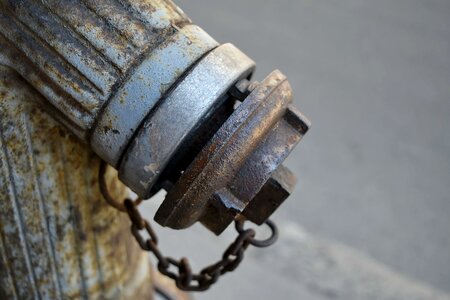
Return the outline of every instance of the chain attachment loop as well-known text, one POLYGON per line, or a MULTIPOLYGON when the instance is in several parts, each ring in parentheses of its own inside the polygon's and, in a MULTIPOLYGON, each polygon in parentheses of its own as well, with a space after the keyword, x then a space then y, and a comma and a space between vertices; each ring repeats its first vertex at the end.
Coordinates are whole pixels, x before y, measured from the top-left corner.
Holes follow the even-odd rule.
POLYGON ((142 201, 141 197, 134 201, 127 198, 121 203, 112 198, 108 191, 105 179, 105 175, 107 168, 107 164, 102 161, 99 172, 99 180, 101 192, 107 203, 121 212, 127 213, 131 222, 131 232, 141 248, 145 251, 151 252, 157 260, 157 267, 160 273, 174 280, 178 288, 185 291, 204 291, 210 288, 213 284, 217 282, 220 276, 233 271, 239 266, 243 259, 245 250, 251 245, 261 248, 269 246, 276 242, 278 235, 278 231, 276 226, 272 221, 268 220, 264 223, 271 229, 271 234, 269 238, 265 240, 259 240, 255 239, 256 233, 254 229, 244 229, 245 219, 238 218, 235 222, 235 226, 238 236, 234 241, 225 251, 221 259, 217 262, 209 266, 204 268, 198 273, 193 273, 188 259, 183 257, 179 260, 169 257, 163 255, 158 246, 158 238, 149 221, 143 218, 138 209, 139 205, 142 201), (142 234, 144 230, 149 238, 145 238, 142 234), (177 270, 178 272, 172 271, 171 269, 177 270))
MULTIPOLYGON (((107 166, 106 162, 102 161, 100 165, 99 172, 99 182, 100 190, 104 198, 109 205, 113 207, 122 212, 126 212, 127 211, 125 207, 124 203, 120 203, 113 198, 110 194, 108 190, 108 187, 106 183, 105 176, 108 165, 107 166)), ((135 206, 137 206, 144 200, 141 198, 139 198, 134 201, 135 206)))

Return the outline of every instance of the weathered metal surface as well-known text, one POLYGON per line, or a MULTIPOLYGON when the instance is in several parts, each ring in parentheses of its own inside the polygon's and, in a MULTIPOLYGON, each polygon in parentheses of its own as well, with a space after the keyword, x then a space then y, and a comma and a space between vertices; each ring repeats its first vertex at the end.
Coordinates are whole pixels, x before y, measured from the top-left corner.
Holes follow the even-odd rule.
POLYGON ((292 193, 296 183, 296 177, 289 169, 282 165, 280 165, 267 181, 255 197, 251 200, 242 213, 247 219, 259 225, 263 224, 290 195, 292 193))
POLYGON ((102 114, 100 115, 91 138, 91 144, 95 152, 111 165, 117 168, 119 160, 133 135, 147 115, 154 107, 160 99, 180 76, 203 55, 217 46, 217 42, 196 25, 187 25, 174 34, 155 49, 151 53, 136 69, 125 84, 118 90, 106 106, 102 114))
POLYGON ((271 231, 270 236, 264 240, 255 239, 256 232, 252 229, 247 229, 243 227, 246 220, 241 218, 235 221, 236 229, 238 234, 234 241, 227 247, 222 256, 218 261, 202 269, 198 272, 193 271, 189 259, 185 257, 177 259, 164 255, 159 246, 159 239, 150 222, 141 215, 138 208, 140 201, 133 201, 130 199, 123 200, 123 208, 116 205, 122 201, 113 198, 109 192, 105 182, 105 176, 106 164, 102 163, 99 174, 101 190, 107 202, 120 211, 127 213, 132 224, 131 228, 131 232, 142 249, 153 254, 157 261, 156 264, 160 273, 166 276, 174 281, 179 289, 185 291, 206 291, 219 280, 220 277, 235 270, 244 259, 244 253, 250 245, 261 248, 267 247, 275 243, 278 237, 278 230, 275 224, 269 220, 265 222, 271 231))
MULTIPOLYGON (((129 234, 129 221, 104 202, 98 187, 99 158, 41 109, 45 100, 16 73, 8 68, 0 66, 0 299, 151 299, 152 292, 149 257, 142 252, 129 234)), ((128 193, 123 185, 119 184, 115 173, 107 174, 109 189, 115 197, 123 197, 128 193)))
POLYGON ((44 1, 22 0, 0 0, 0 60, 13 68, 46 99, 42 105, 52 116, 85 142, 103 159, 118 169, 121 180, 141 197, 147 198, 162 187, 169 191, 168 196, 155 217, 160 223, 175 228, 184 228, 199 220, 215 233, 220 233, 239 213, 258 223, 263 223, 288 195, 295 179, 291 175, 278 179, 276 170, 310 126, 308 121, 290 105, 292 101, 291 89, 284 76, 276 71, 260 85, 247 82, 256 64, 231 44, 220 45, 199 27, 195 26, 179 8, 169 0, 52 0, 44 1), (244 101, 233 113, 235 100, 244 101), (268 198, 261 195, 262 191, 271 191, 272 195, 268 198))
POLYGON ((9 58, 13 63, 15 69, 41 93, 56 109, 55 113, 61 114, 61 118, 66 119, 66 125, 81 138, 86 139, 103 106, 113 95, 116 89, 124 83, 134 71, 135 67, 159 45, 191 21, 169 0, 154 0, 150 1, 128 0, 119 1, 101 0, 94 1, 70 0, 61 1, 57 0, 40 1, 28 0, 0 0, 0 35, 15 52, 9 58))
POLYGON ((249 76, 254 68, 254 62, 231 44, 225 44, 208 53, 186 76, 146 120, 127 150, 119 169, 119 175, 122 181, 138 194, 145 198, 150 196, 152 187, 165 167, 187 140, 196 134, 198 127, 225 101, 224 97, 231 86, 241 79, 249 76))
MULTIPOLYGON (((186 228, 198 220, 217 234, 221 233, 235 218, 240 213, 245 212, 245 208, 261 189, 289 153, 309 128, 309 121, 304 117, 289 107, 292 100, 291 88, 285 77, 279 71, 275 71, 257 86, 231 116, 204 148, 170 191, 156 214, 155 219, 162 225, 174 228, 186 228)), ((266 207, 260 211, 259 217, 266 220, 276 207, 270 210, 266 207)), ((284 194, 278 202, 284 200, 284 194)))

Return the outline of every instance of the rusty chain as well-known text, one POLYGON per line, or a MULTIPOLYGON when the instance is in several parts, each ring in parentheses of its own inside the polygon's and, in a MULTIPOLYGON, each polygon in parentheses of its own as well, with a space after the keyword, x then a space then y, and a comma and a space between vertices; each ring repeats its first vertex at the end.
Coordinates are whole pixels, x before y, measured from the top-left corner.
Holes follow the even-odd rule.
POLYGON ((268 220, 264 223, 271 229, 271 236, 265 240, 259 240, 255 239, 256 233, 254 229, 245 229, 244 224, 247 220, 238 218, 235 222, 235 227, 238 234, 237 238, 228 247, 219 261, 209 266, 204 268, 198 273, 193 273, 188 259, 183 257, 179 260, 163 255, 158 245, 158 238, 149 221, 142 217, 138 209, 139 204, 143 201, 139 198, 134 201, 127 198, 121 203, 112 198, 108 190, 105 179, 107 164, 102 161, 99 172, 99 181, 101 193, 109 205, 123 212, 127 213, 131 222, 131 231, 139 245, 144 250, 153 253, 157 260, 157 269, 164 275, 174 280, 178 288, 185 291, 204 291, 210 288, 213 284, 217 282, 220 276, 235 270, 243 260, 245 250, 251 245, 261 248, 267 247, 276 242, 278 235, 278 231, 276 226, 272 221, 268 220), (146 238, 140 233, 145 231, 150 238, 146 238), (177 273, 169 269, 174 268, 178 269, 177 273))

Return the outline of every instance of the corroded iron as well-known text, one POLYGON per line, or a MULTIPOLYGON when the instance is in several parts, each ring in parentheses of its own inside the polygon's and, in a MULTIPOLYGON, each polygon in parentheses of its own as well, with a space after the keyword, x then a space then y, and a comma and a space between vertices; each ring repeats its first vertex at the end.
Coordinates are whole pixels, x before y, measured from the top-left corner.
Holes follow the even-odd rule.
MULTIPOLYGON (((218 235, 234 220, 248 219, 261 225, 289 195, 295 184, 295 176, 281 164, 309 128, 309 121, 292 106, 292 92, 286 77, 276 70, 260 84, 250 81, 255 65, 251 59, 231 44, 220 44, 195 24, 171 0, 46 0, 0 0, 0 64, 15 71, 24 89, 33 89, 32 97, 18 101, 10 96, 3 96, 1 114, 11 114, 2 118, 2 188, 4 208, 10 227, 1 227, 7 237, 1 240, 0 249, 11 262, 25 253, 21 274, 14 274, 15 266, 9 267, 5 283, 14 297, 19 293, 38 295, 40 289, 65 293, 65 288, 74 289, 66 293, 85 297, 98 295, 88 287, 108 278, 95 268, 93 280, 83 265, 103 258, 103 253, 90 254, 96 221, 109 237, 131 246, 118 262, 120 268, 126 259, 131 268, 119 274, 124 277, 137 272, 134 268, 135 247, 128 244, 129 237, 104 229, 106 220, 114 225, 122 219, 91 199, 98 197, 97 183, 91 176, 98 164, 90 150, 118 170, 120 179, 142 198, 150 197, 163 188, 169 193, 154 218, 161 224, 177 229, 186 228, 198 221, 218 235), (59 273, 55 258, 65 253, 64 245, 69 245, 71 263, 59 273), (39 110, 22 111, 28 100, 37 97, 47 116, 39 110), (52 133, 33 129, 42 126, 55 126, 51 118, 63 124, 68 131, 53 129, 52 133), (61 237, 72 239, 56 249, 51 239, 61 237), (58 278, 78 269, 80 283, 75 279, 58 278), (26 278, 24 287, 18 287, 14 280, 22 275, 26 278), (16 243, 9 252, 4 250, 9 239, 16 243), (48 231, 25 231, 36 226, 48 231), (11 161, 12 156, 24 161, 16 164, 11 161), (54 233, 59 225, 69 229, 54 233), (61 218, 66 224, 52 224, 61 218), (47 194, 55 198, 44 201, 47 194), (49 248, 51 255, 40 250, 49 248), (29 148, 35 144, 43 147, 29 148), (85 213, 91 220, 84 220, 85 213)), ((94 247, 111 247, 106 239, 94 247)), ((108 285, 101 283, 101 288, 110 291, 108 285)))
MULTIPOLYGON (((150 274, 150 263, 147 255, 142 252, 129 234, 129 223, 127 219, 104 202, 98 186, 98 176, 99 158, 44 112, 40 108, 45 100, 11 69, 0 66, 0 261, 0 299, 151 299, 153 293, 150 274)), ((117 175, 110 171, 105 178, 110 191, 116 197, 124 197, 129 193, 117 179, 117 175)))
POLYGON ((177 287, 183 291, 206 291, 213 285, 218 282, 219 278, 229 272, 234 272, 243 260, 245 252, 250 245, 261 248, 268 247, 275 243, 278 237, 278 230, 275 224, 271 220, 264 221, 271 230, 271 234, 266 240, 259 240, 255 238, 256 233, 254 229, 244 229, 245 219, 240 218, 235 221, 236 230, 238 234, 236 238, 225 250, 220 260, 202 269, 197 274, 191 267, 189 259, 185 257, 178 259, 164 255, 159 246, 159 239, 150 222, 141 215, 138 208, 140 202, 127 198, 122 201, 115 199, 109 192, 106 182, 106 164, 102 163, 99 174, 100 185, 103 195, 108 202, 119 211, 126 212, 131 222, 131 232, 142 249, 153 254, 157 261, 157 267, 160 273, 173 280, 177 287), (120 207, 116 207, 116 203, 123 203, 124 210, 120 207))
POLYGON ((279 176, 276 170, 309 128, 309 121, 290 106, 292 99, 291 88, 284 75, 275 70, 259 85, 253 84, 253 89, 203 149, 174 185, 156 214, 155 218, 160 224, 174 228, 186 228, 198 220, 218 235, 240 214, 259 224, 265 221, 288 195, 295 180, 290 172, 285 172, 285 176, 279 176), (263 193, 269 189, 273 198, 269 201, 261 201, 262 196, 257 195, 266 183, 263 193), (287 193, 276 191, 285 185, 289 186, 287 193), (253 209, 246 208, 251 204, 253 209), (277 180, 284 181, 275 184, 277 180))
MULTIPOLYGON (((2 62, 13 68, 47 99, 45 106, 54 118, 66 125, 70 131, 87 143, 100 157, 118 170, 120 179, 142 198, 148 198, 161 188, 170 189, 224 122, 229 124, 237 121, 233 114, 233 99, 244 101, 243 107, 252 100, 240 97, 248 93, 242 83, 252 75, 254 62, 231 44, 220 45, 198 26, 194 25, 176 5, 167 0, 142 1, 138 0, 60 1, 0 0, 0 42, 2 62)), ((246 191, 215 192, 214 200, 226 209, 210 205, 201 222, 218 234, 231 220, 230 209, 241 213, 286 156, 280 154, 278 160, 266 165, 261 177, 249 184, 242 184, 246 171, 234 172, 239 187, 246 187, 246 191), (230 220, 213 224, 217 216, 230 220), (232 194, 242 201, 224 200, 232 194), (242 206, 232 208, 228 204, 242 206)), ((292 127, 288 125, 288 115, 293 115, 292 120, 299 119, 294 109, 289 109, 278 128, 278 132, 267 138, 267 143, 294 145, 292 141, 276 140, 275 134, 288 135, 292 127)), ((276 152, 276 147, 267 145, 248 158, 247 171, 252 172, 251 164, 276 152)), ((266 139, 266 131, 247 140, 253 143, 266 139)), ((183 222, 163 220, 161 212, 156 219, 167 225, 183 222)), ((205 211, 201 209, 188 218, 195 220, 205 211)), ((227 181, 225 172, 213 180, 227 181)), ((267 215, 272 211, 267 206, 259 210, 267 215)), ((255 207, 256 203, 264 205, 265 201, 254 201, 250 207, 255 207)), ((166 203, 175 202, 171 192, 166 203)), ((259 223, 268 216, 254 217, 259 223)), ((288 154, 293 147, 287 147, 283 153, 288 154)), ((269 113, 258 120, 269 119, 269 113)))
POLYGON ((147 119, 136 135, 123 157, 119 172, 122 181, 142 197, 147 198, 151 197, 151 189, 164 169, 183 146, 192 142, 192 137, 196 135, 199 127, 225 102, 228 90, 239 80, 247 77, 253 72, 255 65, 253 61, 231 44, 225 44, 211 51, 192 69, 147 119))

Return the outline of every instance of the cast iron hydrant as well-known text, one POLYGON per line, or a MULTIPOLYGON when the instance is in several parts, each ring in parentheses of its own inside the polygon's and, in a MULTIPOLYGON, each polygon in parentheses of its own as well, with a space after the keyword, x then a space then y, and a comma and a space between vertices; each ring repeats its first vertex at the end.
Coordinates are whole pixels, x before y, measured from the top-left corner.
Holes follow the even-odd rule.
MULTIPOLYGON (((218 235, 236 219, 262 224, 289 195, 295 183, 294 175, 281 164, 309 128, 309 121, 291 105, 292 95, 289 83, 281 72, 275 71, 260 83, 250 79, 256 63, 232 44, 219 44, 185 15, 175 4, 167 0, 0 0, 0 192, 0 299, 105 298, 142 299, 152 297, 147 280, 150 275, 147 258, 130 239, 127 220, 102 202, 96 176, 100 158, 117 170, 121 181, 143 199, 150 198, 162 188, 169 192, 154 218, 159 224, 176 229, 186 228, 198 221, 218 235)), ((126 192, 108 172, 103 192, 112 198, 125 197, 126 192)), ((133 207, 123 207, 132 219, 135 231, 144 229, 146 223, 133 217, 133 207)), ((188 281, 185 269, 183 277, 176 282, 180 286, 188 281)), ((141 248, 146 249, 153 241, 140 241, 141 248)))

